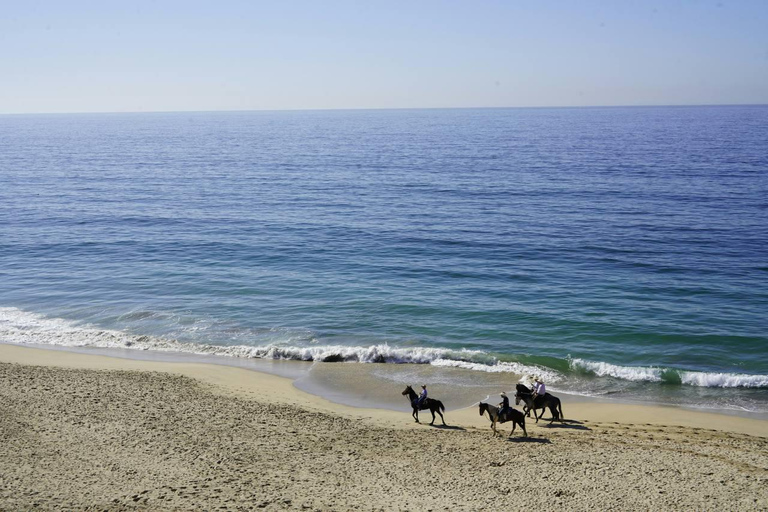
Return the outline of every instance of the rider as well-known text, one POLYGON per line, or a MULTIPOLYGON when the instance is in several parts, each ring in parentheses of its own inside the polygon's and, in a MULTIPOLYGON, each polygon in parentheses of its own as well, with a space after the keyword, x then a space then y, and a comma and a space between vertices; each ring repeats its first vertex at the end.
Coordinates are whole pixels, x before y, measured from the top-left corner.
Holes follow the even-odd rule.
POLYGON ((510 409, 509 399, 504 391, 499 394, 502 398, 502 402, 500 405, 499 413, 499 417, 502 417, 506 415, 510 409))
POLYGON ((543 397, 546 393, 546 389, 545 385, 543 381, 540 377, 536 376, 534 379, 535 384, 534 385, 534 389, 533 393, 532 398, 535 401, 538 396, 542 396, 543 397))
POLYGON ((425 383, 424 385, 420 386, 422 387, 422 391, 419 397, 417 398, 415 406, 418 407, 427 399, 427 387, 425 383))

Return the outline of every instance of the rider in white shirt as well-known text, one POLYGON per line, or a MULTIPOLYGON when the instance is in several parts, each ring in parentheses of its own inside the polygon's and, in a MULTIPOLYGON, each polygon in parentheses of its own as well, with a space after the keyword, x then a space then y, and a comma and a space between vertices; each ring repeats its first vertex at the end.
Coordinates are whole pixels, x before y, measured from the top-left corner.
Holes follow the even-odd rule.
POLYGON ((535 381, 533 394, 532 398, 535 400, 537 396, 544 396, 546 393, 546 388, 544 382, 537 376, 534 380, 535 381))

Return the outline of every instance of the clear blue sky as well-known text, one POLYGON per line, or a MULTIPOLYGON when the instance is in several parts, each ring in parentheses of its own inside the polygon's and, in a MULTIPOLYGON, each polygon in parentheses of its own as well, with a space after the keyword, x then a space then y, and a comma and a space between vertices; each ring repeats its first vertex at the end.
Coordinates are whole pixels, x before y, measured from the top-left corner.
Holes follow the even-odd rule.
POLYGON ((561 1, 555 0, 457 1, 202 1, 2 1, 0 19, 0 113, 209 110, 620 105, 768 103, 768 0, 561 1))

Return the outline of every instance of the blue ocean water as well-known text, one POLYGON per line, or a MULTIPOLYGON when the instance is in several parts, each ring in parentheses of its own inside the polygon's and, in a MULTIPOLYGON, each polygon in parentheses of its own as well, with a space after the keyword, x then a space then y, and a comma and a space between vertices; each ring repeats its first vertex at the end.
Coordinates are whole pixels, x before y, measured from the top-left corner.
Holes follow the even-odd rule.
POLYGON ((768 398, 768 106, 183 113, 0 116, 0 342, 134 348, 251 357, 433 365, 483 372, 537 373, 546 377, 553 390, 767 412, 768 398))

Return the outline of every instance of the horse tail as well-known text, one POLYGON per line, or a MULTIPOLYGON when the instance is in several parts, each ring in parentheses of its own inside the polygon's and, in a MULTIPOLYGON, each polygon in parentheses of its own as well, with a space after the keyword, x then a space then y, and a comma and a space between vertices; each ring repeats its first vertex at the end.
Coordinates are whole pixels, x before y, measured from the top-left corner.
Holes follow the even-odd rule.
POLYGON ((560 416, 560 421, 562 421, 564 420, 564 416, 562 408, 561 402, 562 401, 558 400, 557 406, 559 410, 560 416))
POLYGON ((445 408, 442 402, 438 400, 437 401, 438 408, 440 412, 445 412, 445 408))

